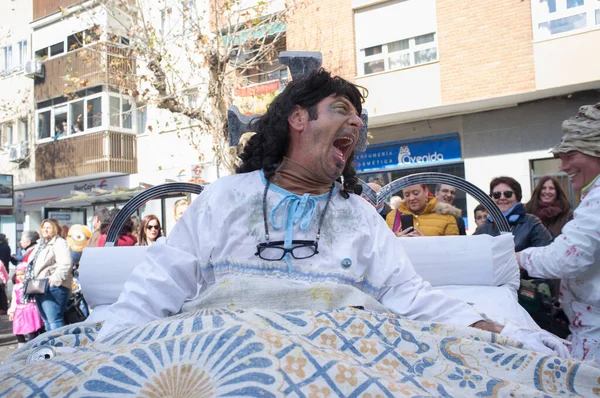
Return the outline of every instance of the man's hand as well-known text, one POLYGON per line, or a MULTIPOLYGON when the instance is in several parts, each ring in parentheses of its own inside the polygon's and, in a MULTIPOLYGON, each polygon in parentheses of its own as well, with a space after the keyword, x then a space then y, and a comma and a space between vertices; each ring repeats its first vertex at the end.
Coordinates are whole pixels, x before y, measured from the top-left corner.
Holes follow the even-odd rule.
POLYGON ((409 227, 404 230, 397 232, 396 235, 398 237, 415 237, 424 236, 424 235, 420 230, 416 229, 413 227, 409 227))
POLYGON ((549 355, 557 355, 564 358, 572 358, 563 340, 548 332, 543 330, 533 330, 520 327, 510 322, 505 325, 500 334, 517 340, 524 344, 526 348, 538 352, 549 355))
POLYGON ((502 333, 501 332, 503 328, 504 327, 494 322, 482 320, 484 321, 479 321, 469 326, 476 328, 486 331, 498 333, 502 333))

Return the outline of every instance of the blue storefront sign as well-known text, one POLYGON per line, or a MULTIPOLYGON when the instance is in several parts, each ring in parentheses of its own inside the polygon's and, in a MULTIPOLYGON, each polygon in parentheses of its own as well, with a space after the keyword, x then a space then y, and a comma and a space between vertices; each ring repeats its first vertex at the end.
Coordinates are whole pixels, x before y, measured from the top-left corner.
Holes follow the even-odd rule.
POLYGON ((357 153, 355 159, 355 170, 359 172, 376 171, 390 169, 396 169, 420 167, 425 166, 434 166, 449 163, 458 162, 462 160, 461 154, 460 139, 455 133, 449 136, 434 137, 425 141, 408 141, 391 144, 369 146, 365 152, 357 153))

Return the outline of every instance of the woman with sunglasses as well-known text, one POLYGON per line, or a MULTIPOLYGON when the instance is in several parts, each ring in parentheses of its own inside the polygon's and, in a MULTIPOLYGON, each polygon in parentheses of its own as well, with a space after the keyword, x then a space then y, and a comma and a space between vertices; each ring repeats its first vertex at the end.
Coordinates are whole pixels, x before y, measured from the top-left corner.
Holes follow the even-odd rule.
POLYGON ((161 228, 159 220, 155 215, 147 215, 143 217, 140 227, 139 234, 140 239, 139 244, 141 246, 149 246, 153 244, 158 238, 162 236, 161 228))
POLYGON ((551 234, 554 240, 560 234, 563 226, 573 218, 573 211, 569 202, 565 194, 558 181, 554 178, 550 176, 545 176, 540 179, 532 195, 531 199, 526 206, 526 213, 534 215, 538 217, 551 234))
MULTIPOLYGON (((526 214, 525 207, 521 202, 522 196, 522 190, 520 185, 514 178, 503 176, 494 178, 490 184, 490 196, 498 206, 510 224, 515 244, 515 251, 518 252, 529 247, 539 247, 549 245, 552 241, 552 236, 537 217, 530 214, 526 214)), ((500 232, 497 226, 489 215, 486 221, 478 227, 474 235, 487 234, 493 236, 498 236, 500 232)))

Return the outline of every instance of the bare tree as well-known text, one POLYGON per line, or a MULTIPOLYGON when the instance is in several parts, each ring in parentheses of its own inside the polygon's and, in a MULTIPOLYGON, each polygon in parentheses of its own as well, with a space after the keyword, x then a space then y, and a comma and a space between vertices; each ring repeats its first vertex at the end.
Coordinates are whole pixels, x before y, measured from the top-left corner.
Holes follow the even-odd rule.
MULTIPOLYGON (((187 138, 189 143, 200 152, 202 136, 212 135, 213 159, 206 159, 199 153, 200 161, 218 164, 231 171, 234 167, 234 151, 227 146, 227 107, 232 104, 234 89, 249 84, 254 74, 266 65, 276 63, 278 52, 285 49, 285 24, 287 19, 301 7, 307 4, 307 0, 250 1, 246 0, 212 0, 195 3, 191 0, 100 0, 102 5, 109 12, 109 37, 118 37, 119 31, 129 39, 128 45, 136 59, 136 90, 128 90, 139 102, 170 112, 175 122, 166 120, 162 126, 148 126, 148 130, 167 128, 176 129, 187 138)), ((76 85, 81 84, 81 76, 67 76, 76 85)), ((118 55, 112 62, 120 62, 118 55)), ((101 47, 96 47, 95 51, 103 51, 101 47)))

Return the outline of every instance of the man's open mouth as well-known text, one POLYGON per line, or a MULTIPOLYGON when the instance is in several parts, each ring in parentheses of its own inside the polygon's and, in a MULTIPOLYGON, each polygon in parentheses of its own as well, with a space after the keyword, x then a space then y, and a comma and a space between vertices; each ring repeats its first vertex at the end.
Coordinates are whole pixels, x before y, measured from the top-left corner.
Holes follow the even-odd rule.
POLYGON ((343 163, 345 163, 349 156, 353 148, 354 140, 355 139, 351 136, 347 136, 349 135, 335 139, 333 143, 335 157, 343 163))

